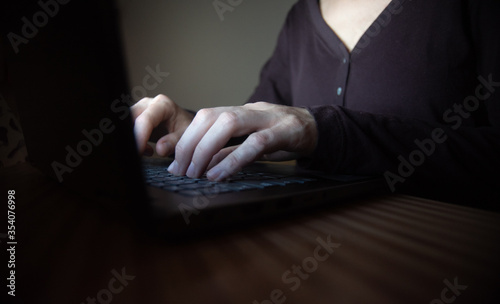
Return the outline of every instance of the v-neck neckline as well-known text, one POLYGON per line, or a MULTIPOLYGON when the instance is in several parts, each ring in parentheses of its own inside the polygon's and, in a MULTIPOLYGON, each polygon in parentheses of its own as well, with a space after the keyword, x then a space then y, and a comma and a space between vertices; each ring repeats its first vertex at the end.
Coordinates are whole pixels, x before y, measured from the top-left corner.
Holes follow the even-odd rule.
MULTIPOLYGON (((365 41, 368 32, 376 22, 379 22, 380 18, 393 6, 395 1, 399 1, 401 7, 405 0, 391 0, 389 3, 375 19, 365 31, 358 40, 353 48, 350 52, 344 43, 337 34, 327 23, 322 14, 320 5, 319 0, 307 0, 308 4, 313 23, 317 29, 320 35, 328 46, 336 53, 340 52, 339 56, 340 55, 344 58, 350 58, 354 55, 360 53, 358 48, 361 41, 365 41)), ((372 40, 375 37, 371 37, 372 40)), ((365 49, 366 47, 362 48, 365 49)))

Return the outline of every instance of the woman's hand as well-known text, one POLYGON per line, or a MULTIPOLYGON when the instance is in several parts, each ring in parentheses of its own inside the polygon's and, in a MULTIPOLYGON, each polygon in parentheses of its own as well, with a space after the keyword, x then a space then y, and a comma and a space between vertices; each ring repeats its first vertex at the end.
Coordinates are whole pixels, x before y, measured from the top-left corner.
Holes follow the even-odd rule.
POLYGON ((177 143, 186 129, 192 121, 194 115, 184 110, 164 95, 159 95, 154 98, 144 98, 131 107, 132 116, 135 122, 134 127, 134 131, 139 152, 140 154, 153 155, 153 148, 147 144, 150 137, 157 138, 156 151, 159 156, 167 156, 174 153, 177 143), (160 133, 155 137, 155 133, 160 133))
MULTIPOLYGON (((208 168, 207 177, 212 180, 221 181, 241 170, 241 168, 259 159, 270 160, 279 160, 290 159, 311 154, 316 147, 317 135, 317 130, 314 118, 306 109, 278 105, 261 102, 235 107, 225 107, 202 109, 197 114, 178 142, 175 150, 176 158, 169 168, 170 172, 177 175, 186 175, 193 178, 200 177, 208 168), (248 138, 239 146, 223 148, 232 137, 243 136, 249 134, 248 138)), ((152 127, 155 123, 173 116, 173 114, 160 112, 161 108, 159 106, 157 112, 148 114, 147 118, 154 123, 139 122, 145 125, 140 128, 142 138, 149 134, 152 127), (151 119, 154 114, 156 119, 151 119)), ((173 134, 172 143, 176 137, 173 134)), ((175 130, 175 124, 171 127, 175 130)), ((167 141, 164 136, 163 141, 167 141)))

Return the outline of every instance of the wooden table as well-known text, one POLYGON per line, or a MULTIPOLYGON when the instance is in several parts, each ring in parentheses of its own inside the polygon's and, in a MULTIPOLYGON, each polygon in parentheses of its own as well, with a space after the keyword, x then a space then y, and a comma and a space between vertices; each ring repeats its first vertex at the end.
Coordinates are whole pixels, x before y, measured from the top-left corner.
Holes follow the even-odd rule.
MULTIPOLYGON (((237 303, 423 303, 500 303, 500 214, 401 195, 371 197, 289 218, 202 238, 173 243, 151 235, 139 229, 127 215, 111 216, 100 206, 51 181, 26 163, 1 170, 0 175, 3 210, 6 210, 7 189, 16 189, 16 300, 20 303, 237 303)), ((0 232, 4 232, 7 223, 4 215, 0 232)), ((6 239, 2 239, 2 253, 6 252, 6 239)), ((7 265, 8 256, 2 256, 1 264, 7 265)), ((2 300, 9 289, 2 286, 2 300)), ((4 265, 2 279, 8 275, 4 265)), ((6 303, 13 303, 14 298, 9 296, 6 303)))

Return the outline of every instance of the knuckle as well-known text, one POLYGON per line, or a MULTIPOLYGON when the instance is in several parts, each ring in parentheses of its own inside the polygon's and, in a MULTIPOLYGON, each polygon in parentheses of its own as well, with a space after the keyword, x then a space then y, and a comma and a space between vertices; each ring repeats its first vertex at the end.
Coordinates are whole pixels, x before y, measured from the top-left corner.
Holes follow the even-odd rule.
POLYGON ((297 116, 293 115, 287 115, 282 121, 284 124, 290 128, 295 129, 304 127, 304 124, 297 116))
POLYGON ((229 128, 233 128, 234 127, 238 124, 239 120, 239 117, 237 113, 232 111, 230 112, 226 112, 222 113, 219 117, 220 120, 223 125, 229 128))
POLYGON ((207 108, 206 108, 199 110, 196 114, 196 115, 194 119, 197 122, 203 122, 208 120, 211 119, 214 114, 214 113, 213 109, 207 108))
POLYGON ((156 97, 163 102, 166 106, 171 107, 176 107, 175 101, 174 103, 170 98, 169 98, 165 95, 161 94, 156 97))
POLYGON ((166 95, 160 94, 153 98, 154 99, 148 98, 150 99, 149 106, 155 107, 157 106, 164 107, 168 107, 175 106, 175 103, 169 98, 166 95))
POLYGON ((251 109, 255 107, 259 102, 247 102, 249 103, 245 103, 243 106, 243 108, 247 108, 251 109))
POLYGON ((151 117, 149 113, 145 111, 146 112, 144 112, 136 118, 135 123, 140 125, 147 126, 151 125, 151 117))
POLYGON ((213 109, 211 108, 202 108, 204 109, 200 109, 197 113, 197 117, 198 116, 202 117, 211 116, 213 112, 213 109))
POLYGON ((152 105, 156 105, 165 103, 165 100, 159 95, 154 98, 150 99, 149 105, 152 106, 152 105))
POLYGON ((140 113, 140 108, 136 105, 134 105, 130 107, 130 110, 132 114, 132 116, 134 120, 138 117, 140 113))
POLYGON ((268 103, 263 101, 258 101, 256 102, 246 103, 243 107, 249 108, 250 109, 254 109, 258 110, 259 109, 263 109, 268 108, 271 104, 268 103))
POLYGON ((155 97, 162 100, 168 101, 170 100, 166 95, 162 94, 159 94, 155 97))
POLYGON ((269 132, 259 132, 255 133, 252 133, 249 137, 248 139, 250 144, 256 148, 260 150, 262 150, 272 142, 273 138, 272 134, 269 132))
POLYGON ((152 99, 149 97, 145 97, 141 98, 138 102, 137 100, 136 105, 139 104, 141 104, 146 103, 146 104, 152 99))
POLYGON ((263 107, 268 105, 268 103, 263 101, 258 101, 254 103, 255 105, 255 106, 259 107, 263 107))

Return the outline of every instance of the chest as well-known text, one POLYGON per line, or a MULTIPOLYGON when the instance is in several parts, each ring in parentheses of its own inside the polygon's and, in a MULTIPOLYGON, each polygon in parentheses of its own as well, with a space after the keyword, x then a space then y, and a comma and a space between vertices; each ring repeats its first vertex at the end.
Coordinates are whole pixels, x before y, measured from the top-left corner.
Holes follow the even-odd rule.
POLYGON ((364 33, 377 18, 380 14, 389 4, 392 0, 320 0, 320 6, 322 15, 326 22, 330 27, 342 41, 350 52, 351 51, 364 33))
MULTIPOLYGON (((289 51, 290 68, 291 104, 297 106, 337 105, 359 111, 432 120, 440 120, 446 110, 472 93, 477 83, 475 76, 476 64, 468 30, 464 8, 459 1, 401 1, 395 0, 389 4, 387 10, 373 18, 382 17, 374 23, 370 20, 363 24, 368 27, 378 24, 361 35, 361 39, 350 54, 343 48, 338 47, 342 33, 350 33, 349 28, 333 28, 339 37, 335 37, 325 22, 324 11, 319 6, 309 8, 313 12, 311 22, 302 24, 298 18, 290 27, 294 30, 289 33, 287 43, 296 47, 289 51), (397 7, 393 3, 403 3, 397 7)), ((359 29, 359 23, 348 20, 353 27, 359 29)), ((310 0, 309 4, 313 4, 315 0, 310 0)))

